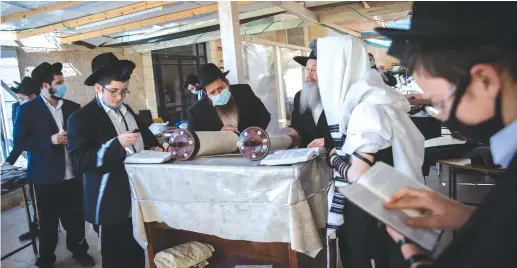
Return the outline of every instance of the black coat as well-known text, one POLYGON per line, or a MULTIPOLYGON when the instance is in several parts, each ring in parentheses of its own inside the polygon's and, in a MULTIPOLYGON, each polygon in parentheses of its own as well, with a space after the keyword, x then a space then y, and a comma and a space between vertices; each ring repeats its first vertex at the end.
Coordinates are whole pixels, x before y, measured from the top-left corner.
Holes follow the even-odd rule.
MULTIPOLYGON (((9 154, 5 161, 11 163, 9 164, 14 164, 22 153, 23 151, 13 148, 13 149, 9 154)), ((20 105, 20 103, 19 102, 15 102, 12 106, 12 114, 13 126, 14 128, 15 121, 17 114, 17 109, 20 105)))
MULTIPOLYGON (((250 86, 246 84, 239 84, 237 85, 231 85, 230 90, 232 95, 235 100, 238 110, 238 130, 241 132, 247 128, 254 126, 266 129, 270 121, 271 116, 260 99, 254 94, 250 86)), ((223 128, 223 124, 219 117, 208 96, 205 96, 190 107, 187 112, 188 122, 188 128, 195 131, 219 131, 223 128)))
POLYGON ((496 185, 470 218, 458 231, 453 241, 437 260, 434 267, 455 268, 463 267, 476 268, 510 268, 517 267, 517 156, 513 158, 508 170, 498 180, 496 185))
MULTIPOLYGON (((98 100, 93 100, 71 116, 68 121, 68 150, 71 161, 75 169, 83 173, 84 209, 85 219, 93 224, 108 225, 119 224, 128 219, 131 208, 130 186, 128 176, 123 163, 126 157, 126 152, 117 139, 118 134, 111 120, 98 100)), ((147 127, 143 125, 130 107, 126 105, 127 109, 136 120, 146 148, 159 145, 157 140, 147 127)))
POLYGON ((292 127, 298 130, 302 137, 300 148, 306 148, 309 143, 316 139, 321 138, 325 138, 325 143, 332 141, 324 110, 321 114, 318 120, 318 124, 316 125, 313 118, 311 110, 307 110, 302 114, 300 114, 300 100, 301 90, 295 95, 294 102, 294 109, 292 113, 292 117, 291 126, 292 127))
MULTIPOLYGON (((41 95, 25 104, 21 105, 17 108, 17 114, 14 127, 14 150, 23 151, 27 152, 28 159, 27 176, 30 183, 37 184, 54 184, 63 181, 65 174, 65 145, 54 145, 51 140, 51 136, 59 132, 58 126, 41 95)), ((66 121, 72 113, 80 109, 80 104, 64 99, 61 108, 63 116, 63 126, 64 130, 68 130, 66 121)), ((79 176, 79 173, 74 169, 75 176, 79 176)))

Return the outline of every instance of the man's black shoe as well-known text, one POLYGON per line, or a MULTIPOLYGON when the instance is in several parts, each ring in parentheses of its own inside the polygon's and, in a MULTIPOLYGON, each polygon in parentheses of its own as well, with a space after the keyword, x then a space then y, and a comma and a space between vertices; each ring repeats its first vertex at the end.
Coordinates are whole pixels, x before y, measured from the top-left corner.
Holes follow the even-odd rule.
MULTIPOLYGON (((19 240, 22 241, 30 240, 31 238, 30 232, 25 232, 27 233, 24 233, 19 236, 19 240)), ((38 228, 37 223, 34 223, 34 221, 31 225, 31 230, 34 236, 37 237, 38 235, 38 228)))
POLYGON ((72 258, 76 260, 81 266, 86 267, 92 267, 95 265, 95 261, 93 257, 88 254, 84 252, 85 253, 74 253, 72 258))
POLYGON ((40 255, 36 261, 35 266, 39 267, 40 268, 51 268, 55 267, 52 265, 55 263, 56 259, 55 255, 51 255, 53 256, 41 257, 40 255))

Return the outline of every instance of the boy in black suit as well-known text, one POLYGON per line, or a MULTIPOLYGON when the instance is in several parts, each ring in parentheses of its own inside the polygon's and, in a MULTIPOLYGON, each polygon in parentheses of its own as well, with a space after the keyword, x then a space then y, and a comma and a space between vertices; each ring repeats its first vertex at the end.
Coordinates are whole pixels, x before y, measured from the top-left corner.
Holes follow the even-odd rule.
POLYGON ((85 80, 85 85, 95 87, 96 95, 93 100, 69 118, 68 149, 74 168, 83 173, 84 185, 84 214, 87 221, 100 226, 99 234, 101 243, 102 264, 104 268, 132 267, 137 268, 145 268, 145 257, 144 252, 133 236, 130 188, 129 180, 124 165, 124 161, 127 155, 141 151, 146 147, 158 146, 157 140, 146 126, 137 121, 137 116, 130 107, 121 101, 130 93, 128 87, 130 76, 135 67, 133 61, 119 60, 113 53, 103 53, 94 58, 92 62, 92 74, 85 80))
POLYGON ((39 267, 52 267, 56 260, 55 251, 58 241, 58 225, 60 220, 67 234, 66 241, 67 249, 73 253, 73 258, 83 266, 95 266, 95 260, 86 253, 89 247, 85 238, 85 227, 83 215, 82 194, 82 181, 73 168, 65 147, 67 140, 67 120, 69 116, 80 108, 79 104, 63 98, 67 90, 62 72, 62 63, 51 64, 44 62, 35 68, 31 75, 35 82, 42 90, 39 96, 18 108, 14 129, 14 143, 16 149, 28 152, 28 162, 27 177, 34 186, 38 203, 40 231, 39 236, 40 253, 35 265, 39 267))
POLYGON ((214 64, 205 64, 201 66, 199 74, 200 87, 204 88, 206 95, 188 109, 187 113, 188 119, 188 128, 195 131, 237 131, 241 132, 249 127, 254 126, 266 129, 269 123, 271 118, 270 114, 262 102, 253 92, 249 85, 244 84, 234 85, 229 85, 228 81, 225 77, 230 71, 224 73, 214 64))

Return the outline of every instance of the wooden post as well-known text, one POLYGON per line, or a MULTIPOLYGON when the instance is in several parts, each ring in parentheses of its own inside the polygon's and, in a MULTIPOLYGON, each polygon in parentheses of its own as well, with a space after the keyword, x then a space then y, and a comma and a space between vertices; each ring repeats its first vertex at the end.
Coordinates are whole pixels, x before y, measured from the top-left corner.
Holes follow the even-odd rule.
POLYGON ((237 2, 231 1, 219 1, 218 5, 221 39, 223 59, 225 70, 230 72, 227 77, 231 84, 236 84, 244 82, 244 67, 242 47, 240 32, 239 15, 237 2))

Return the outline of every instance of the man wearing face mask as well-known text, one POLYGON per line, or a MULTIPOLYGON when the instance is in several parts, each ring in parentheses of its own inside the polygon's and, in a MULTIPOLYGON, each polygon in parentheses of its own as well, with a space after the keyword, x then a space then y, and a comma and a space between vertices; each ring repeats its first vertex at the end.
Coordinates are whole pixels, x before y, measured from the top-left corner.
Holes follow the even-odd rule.
POLYGON ((204 95, 202 88, 200 87, 199 80, 198 76, 191 74, 192 75, 188 75, 184 84, 184 87, 188 89, 191 93, 197 96, 197 100, 200 100, 204 95))
POLYGON ((395 77, 390 73, 392 72, 386 71, 386 72, 380 69, 378 69, 373 54, 369 53, 369 63, 371 68, 376 70, 380 73, 383 80, 386 85, 393 87, 397 85, 397 81, 395 77))
POLYGON ((65 146, 67 142, 67 120, 69 116, 80 108, 79 104, 63 98, 67 90, 61 70, 63 65, 59 63, 51 64, 44 62, 35 68, 31 75, 34 80, 41 90, 40 95, 33 100, 19 107, 14 129, 14 144, 17 149, 27 151, 28 155, 28 162, 27 175, 29 182, 33 184, 37 196, 39 213, 39 243, 40 253, 35 265, 39 267, 52 267, 56 260, 55 251, 58 240, 58 225, 60 220, 66 232, 66 248, 73 253, 72 257, 81 265, 88 267, 96 265, 94 259, 86 253, 89 247, 85 239, 85 229, 83 213, 82 192, 82 181, 79 174, 74 172, 65 146))
POLYGON ((190 107, 187 112, 188 120, 188 128, 195 131, 228 131, 241 132, 247 128, 253 126, 266 129, 270 121, 271 116, 260 99, 255 95, 249 85, 244 84, 234 85, 229 85, 228 81, 225 77, 230 71, 224 73, 214 64, 206 64, 201 66, 199 75, 200 83, 200 87, 204 89, 207 95, 190 107))
POLYGON ((400 58, 413 74, 415 80, 434 105, 428 112, 444 122, 450 129, 478 141, 489 140, 494 162, 506 168, 506 172, 497 181, 496 185, 476 210, 441 195, 433 191, 405 189, 394 195, 385 208, 392 209, 416 209, 425 212, 426 217, 410 218, 405 223, 413 227, 452 230, 457 231, 453 241, 436 260, 432 260, 423 250, 391 229, 392 238, 400 243, 403 256, 411 262, 411 267, 517 267, 517 228, 517 49, 517 32, 514 26, 505 24, 515 9, 514 3, 460 2, 414 2, 411 30, 375 29, 393 40, 390 52, 393 56, 400 58))
POLYGON ((92 61, 92 74, 85 80, 84 84, 95 88, 96 95, 92 101, 87 104, 69 118, 68 149, 74 167, 83 174, 84 184, 84 214, 87 221, 96 225, 100 225, 99 232, 103 268, 116 268, 120 267, 135 268, 145 268, 145 257, 144 252, 133 236, 131 201, 129 178, 124 166, 124 160, 128 156, 146 149, 161 150, 155 137, 145 125, 140 122, 131 107, 122 101, 131 93, 128 88, 130 77, 135 67, 135 63, 128 60, 120 60, 112 53, 104 53, 95 57, 92 61))

